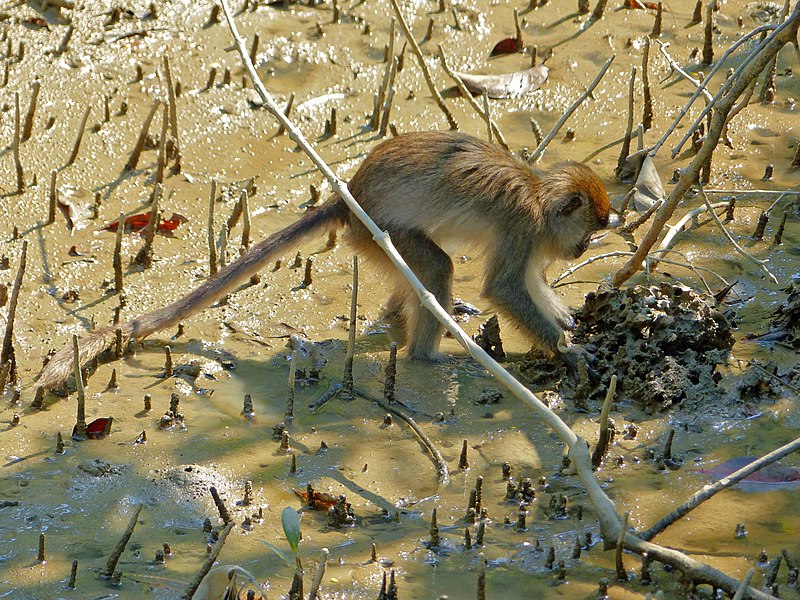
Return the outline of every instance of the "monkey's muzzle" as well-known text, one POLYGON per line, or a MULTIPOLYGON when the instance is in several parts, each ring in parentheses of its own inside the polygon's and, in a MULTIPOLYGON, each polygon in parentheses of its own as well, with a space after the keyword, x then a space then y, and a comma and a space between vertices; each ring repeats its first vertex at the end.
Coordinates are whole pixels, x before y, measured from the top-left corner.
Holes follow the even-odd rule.
POLYGON ((581 242, 576 245, 573 258, 578 258, 587 250, 593 236, 587 235, 581 242))

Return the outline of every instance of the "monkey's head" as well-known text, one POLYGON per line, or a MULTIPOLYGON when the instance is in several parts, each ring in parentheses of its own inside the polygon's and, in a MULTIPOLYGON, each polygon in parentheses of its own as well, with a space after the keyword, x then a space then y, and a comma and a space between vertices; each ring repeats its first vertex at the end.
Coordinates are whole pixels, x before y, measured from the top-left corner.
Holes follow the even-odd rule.
POLYGON ((576 162, 568 162, 555 168, 543 178, 542 182, 549 197, 546 215, 554 241, 555 249, 560 258, 569 259, 577 258, 586 251, 593 235, 596 231, 613 225, 615 215, 611 215, 608 195, 602 182, 589 167, 576 162))

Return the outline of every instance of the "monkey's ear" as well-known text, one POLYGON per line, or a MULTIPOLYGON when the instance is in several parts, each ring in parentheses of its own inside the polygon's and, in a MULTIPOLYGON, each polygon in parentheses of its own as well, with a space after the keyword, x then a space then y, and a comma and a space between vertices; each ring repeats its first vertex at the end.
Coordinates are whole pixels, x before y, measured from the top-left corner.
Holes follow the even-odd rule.
POLYGON ((582 206, 583 201, 583 197, 577 193, 573 193, 567 198, 559 210, 559 214, 562 216, 567 216, 571 214, 582 206))

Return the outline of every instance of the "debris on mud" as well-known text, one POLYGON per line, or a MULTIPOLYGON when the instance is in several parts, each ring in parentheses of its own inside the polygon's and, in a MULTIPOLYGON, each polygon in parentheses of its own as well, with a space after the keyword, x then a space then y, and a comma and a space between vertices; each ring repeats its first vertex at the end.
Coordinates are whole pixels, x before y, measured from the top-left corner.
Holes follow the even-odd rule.
POLYGON ((770 327, 771 331, 778 335, 772 339, 784 342, 796 349, 800 349, 800 280, 795 280, 788 287, 783 290, 787 296, 785 301, 781 302, 779 306, 773 314, 773 318, 770 327))
MULTIPOLYGON (((714 306, 713 301, 680 284, 665 282, 658 285, 618 289, 604 283, 596 292, 587 293, 585 304, 575 315, 576 327, 572 336, 573 342, 584 346, 595 358, 594 367, 601 376, 601 380, 593 389, 589 401, 601 402, 611 375, 616 374, 626 397, 651 413, 677 405, 690 398, 695 405, 721 401, 725 391, 718 385, 721 378, 716 366, 725 363, 734 341, 728 319, 714 306)), ((520 365, 520 372, 532 382, 542 383, 548 374, 561 374, 561 393, 568 397, 575 397, 575 382, 566 376, 563 367, 554 367, 552 360, 529 354, 520 365)))

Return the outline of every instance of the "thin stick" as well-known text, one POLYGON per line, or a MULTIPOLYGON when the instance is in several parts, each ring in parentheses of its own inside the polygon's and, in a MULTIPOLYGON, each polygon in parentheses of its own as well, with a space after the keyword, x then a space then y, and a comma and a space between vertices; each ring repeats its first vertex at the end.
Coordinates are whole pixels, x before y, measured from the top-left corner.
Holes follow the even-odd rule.
POLYGON ((457 123, 444 102, 436 86, 433 81, 421 50, 414 37, 404 17, 396 0, 391 0, 392 5, 402 29, 412 50, 419 61, 422 72, 426 82, 437 104, 444 114, 449 124, 451 130, 458 130, 457 123))
POLYGON ((671 56, 667 51, 669 44, 659 40, 655 40, 659 45, 659 50, 667 61, 670 67, 682 77, 693 84, 696 88, 698 93, 702 93, 706 100, 709 102, 713 101, 713 97, 708 91, 705 86, 707 77, 702 83, 687 73, 671 56))
POLYGON ((491 114, 489 104, 488 92, 484 87, 482 96, 483 104, 483 110, 487 127, 487 138, 489 143, 493 143, 493 135, 491 123, 491 114))
POLYGON ((19 265, 11 292, 6 320, 6 326, 3 339, 2 348, 0 351, 0 365, 5 365, 7 361, 11 360, 11 372, 15 371, 16 360, 13 345, 13 334, 16 310, 18 305, 19 294, 24 276, 26 264, 28 241, 23 239, 19 265))
MULTIPOLYGON (((643 110, 642 125, 645 131, 649 130, 652 125, 653 113, 652 96, 650 87, 649 72, 650 38, 646 36, 642 62, 643 103, 643 110)), ((640 136, 640 142, 642 141, 640 136)))
MULTIPOLYGON (((616 539, 622 527, 613 503, 603 490, 592 471, 589 450, 585 440, 574 433, 566 423, 523 385, 498 364, 463 331, 448 313, 424 287, 395 249, 388 234, 376 225, 354 199, 348 189, 307 141, 297 127, 283 115, 272 96, 264 86, 248 57, 244 39, 239 34, 226 0, 220 0, 236 47, 256 90, 268 111, 286 127, 291 139, 296 142, 330 183, 332 188, 346 204, 353 215, 363 223, 375 240, 416 293, 422 305, 435 316, 464 348, 516 397, 536 413, 542 424, 552 429, 569 449, 569 458, 592 503, 604 539, 616 539)), ((688 574, 695 581, 708 583, 727 591, 735 590, 740 583, 735 579, 678 551, 643 541, 632 535, 625 535, 625 548, 640 554, 646 552, 655 560, 668 564, 688 574)), ((751 588, 748 593, 759 599, 769 599, 767 595, 751 588)))
POLYGON ((90 103, 86 109, 80 123, 77 138, 70 156, 66 163, 66 167, 73 164, 77 158, 81 145, 86 126, 92 107, 90 103))
POLYGON ((590 21, 596 21, 602 18, 607 4, 607 0, 598 0, 598 1, 594 9, 590 18, 590 21))
POLYGON ((123 168, 127 171, 134 170, 138 162, 140 155, 143 150, 151 122, 160 104, 160 101, 155 101, 146 117, 136 143, 127 162, 123 168))
POLYGON ((240 196, 240 202, 242 207, 243 223, 241 245, 244 251, 248 250, 250 246, 251 224, 251 218, 249 206, 249 197, 247 189, 242 189, 240 196))
POLYGON ((225 526, 212 550, 208 555, 205 561, 193 580, 189 584, 181 597, 184 600, 191 600, 199 587, 203 579, 208 573, 214 565, 217 560, 219 555, 230 532, 234 527, 234 523, 230 522, 225 526))
POLYGON ((53 168, 50 175, 50 184, 48 202, 48 215, 46 224, 54 224, 56 217, 57 195, 57 180, 58 170, 53 168))
POLYGON ((211 186, 211 191, 209 201, 208 232, 209 265, 210 271, 210 276, 216 275, 218 268, 217 262, 216 243, 214 228, 214 213, 216 197, 216 179, 212 179, 211 186))
MULTIPOLYGON (((568 284, 560 283, 566 278, 582 268, 600 260, 604 260, 609 258, 627 256, 629 257, 635 254, 631 251, 615 251, 593 256, 574 266, 569 268, 551 283, 551 287, 555 288, 568 284)), ((661 257, 656 258, 650 255, 645 258, 648 269, 648 271, 652 269, 653 265, 662 262, 669 264, 686 268, 694 272, 705 286, 707 290, 711 293, 711 289, 700 274, 699 271, 703 271, 711 274, 718 278, 725 286, 729 283, 719 274, 707 268, 671 260, 661 257)), ((654 250, 652 254, 672 252, 683 256, 683 254, 670 248, 663 250, 654 250)))
POLYGON ((114 288, 116 293, 121 293, 123 290, 123 269, 121 253, 123 231, 125 226, 125 220, 124 213, 120 212, 118 221, 118 225, 116 233, 112 264, 114 272, 114 288))
POLYGON ((158 222, 158 207, 162 192, 162 185, 157 183, 154 190, 152 204, 148 222, 143 234, 144 240, 144 244, 135 258, 135 262, 146 268, 151 266, 153 253, 152 249, 158 222))
MULTIPOLYGON (((291 92, 287 100, 284 110, 284 115, 288 118, 291 112, 295 98, 295 93, 291 92)), ((285 127, 281 124, 276 135, 279 136, 285 134, 285 127)))
POLYGON ((706 7, 706 14, 704 34, 704 43, 702 53, 702 64, 709 65, 713 63, 713 2, 710 2, 706 7))
POLYGON ((403 411, 396 402, 390 404, 359 389, 355 389, 355 394, 378 405, 383 411, 390 412, 406 422, 417 435, 422 443, 428 450, 436 465, 439 483, 444 486, 448 486, 450 481, 449 474, 449 469, 446 462, 438 449, 430 438, 419 426, 414 419, 403 411))
POLYGON ((663 8, 663 3, 659 2, 652 32, 651 31, 650 37, 655 38, 659 38, 662 34, 663 8))
POLYGON ((376 130, 380 127, 380 115, 385 103, 387 91, 390 87, 390 79, 393 83, 396 74, 398 62, 394 55, 394 30, 395 20, 392 16, 391 34, 388 46, 388 59, 381 85, 378 90, 378 96, 375 109, 370 122, 371 129, 376 130))
POLYGON ((761 268, 774 283, 778 283, 777 277, 770 271, 766 265, 767 261, 758 259, 739 245, 721 221, 714 210, 707 195, 701 186, 700 191, 706 205, 714 221, 734 247, 740 254, 753 262, 761 268))
POLYGON ((296 375, 297 351, 292 351, 290 359, 290 366, 287 385, 287 399, 285 413, 285 418, 290 421, 294 416, 294 403, 295 395, 296 375))
POLYGON ((481 118, 490 122, 494 136, 496 137, 498 142, 505 150, 510 150, 504 136, 497 125, 495 121, 489 118, 472 95, 467 89, 463 82, 449 66, 442 46, 438 43, 439 55, 445 72, 452 78, 459 90, 462 97, 466 99, 470 105, 481 118))
POLYGON ((69 43, 74 32, 74 27, 71 23, 67 29, 59 45, 54 52, 55 55, 59 55, 63 54, 66 50, 69 43))
POLYGON ((639 538, 648 541, 719 492, 732 486, 754 473, 790 454, 800 450, 800 437, 773 451, 718 481, 703 487, 682 504, 645 531, 638 534, 639 538))
POLYGON ((319 588, 326 569, 329 556, 329 550, 326 548, 322 548, 319 561, 314 575, 309 593, 308 600, 320 600, 319 592, 319 588))
POLYGON ((599 467, 608 449, 609 441, 609 415, 617 384, 617 377, 615 373, 611 378, 605 399, 602 408, 600 418, 600 423, 599 438, 592 457, 592 463, 595 468, 599 467))
POLYGON ((731 600, 743 600, 748 590, 749 584, 756 572, 755 568, 750 568, 747 572, 745 576, 737 590, 731 600))
POLYGON ((19 149, 20 145, 20 111, 19 92, 15 92, 15 108, 14 127, 13 150, 13 154, 15 165, 17 187, 16 192, 20 194, 24 191, 25 185, 23 168, 21 162, 19 149))
POLYGON ((627 510, 623 515, 622 522, 615 550, 615 567, 617 580, 622 581, 628 581, 628 576, 623 565, 622 555, 624 548, 624 541, 630 514, 627 510))
POLYGON ((22 132, 21 141, 24 142, 31 138, 34 116, 37 105, 37 101, 41 85, 39 81, 35 80, 32 84, 31 98, 28 110, 26 115, 22 132))
POLYGON ((397 350, 397 342, 391 342, 390 347, 390 353, 384 375, 384 398, 390 403, 395 401, 396 372, 397 350))
POLYGON ((85 389, 80 360, 78 336, 73 334, 73 368, 77 391, 77 413, 75 431, 72 437, 77 440, 86 440, 86 430, 87 426, 85 416, 85 389))
MULTIPOLYGON (((665 225, 668 230, 658 247, 658 251, 662 251, 672 247, 674 240, 679 233, 683 231, 686 225, 697 218, 701 214, 710 210, 708 205, 703 205, 689 211, 674 225, 665 225)), ((713 211, 723 208, 727 209, 729 202, 720 202, 709 205, 713 211)))
POLYGON ((629 155, 633 129, 634 95, 634 89, 637 71, 637 67, 632 67, 629 82, 629 91, 627 119, 626 128, 620 153, 615 171, 618 180, 620 180, 624 171, 624 166, 629 155))
POLYGON ((117 544, 100 574, 102 578, 109 578, 113 575, 117 565, 134 530, 143 507, 143 504, 138 504, 135 509, 123 534, 121 539, 117 544))
POLYGON ((355 349, 357 310, 358 286, 358 258, 355 254, 352 261, 353 267, 353 278, 351 296, 348 343, 343 378, 343 386, 341 394, 342 399, 349 400, 353 399, 353 373, 352 373, 355 349))
POLYGON ((661 200, 656 202, 648 208, 646 212, 642 214, 636 219, 630 223, 626 223, 623 227, 619 228, 618 233, 623 234, 631 234, 640 226, 644 223, 657 211, 660 206, 662 201, 661 200))
POLYGON ((603 65, 595 78, 590 84, 583 94, 576 100, 562 116, 540 144, 533 152, 528 159, 528 163, 536 162, 541 156, 547 146, 556 135, 572 114, 592 92, 599 83, 607 71, 616 56, 612 55, 603 65))
POLYGON ((388 128, 389 118, 395 92, 394 83, 397 71, 399 60, 395 57, 393 57, 389 66, 388 91, 386 95, 384 104, 382 108, 382 114, 379 127, 379 134, 381 137, 385 136, 388 128))
POLYGON ((164 54, 163 61, 166 87, 167 85, 169 116, 170 132, 174 143, 175 161, 175 172, 180 173, 180 148, 178 131, 177 112, 177 105, 176 101, 175 88, 172 81, 170 65, 168 56, 164 54))
MULTIPOLYGON (((156 186, 163 184, 165 167, 166 167, 166 157, 167 135, 169 120, 169 105, 164 106, 161 132, 159 142, 157 161, 157 166, 154 178, 156 186)), ((155 187, 154 189, 153 196, 155 195, 155 187)))

